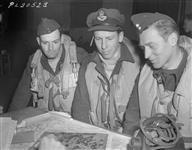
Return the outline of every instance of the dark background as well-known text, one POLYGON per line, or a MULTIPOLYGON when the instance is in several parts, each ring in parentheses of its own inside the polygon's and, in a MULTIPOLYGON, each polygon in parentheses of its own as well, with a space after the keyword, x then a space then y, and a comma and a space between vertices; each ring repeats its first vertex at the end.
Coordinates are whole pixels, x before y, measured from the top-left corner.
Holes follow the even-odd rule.
POLYGON ((28 58, 38 47, 36 40, 36 29, 39 22, 42 17, 46 17, 54 19, 61 24, 63 28, 63 32, 70 35, 75 42, 80 46, 84 48, 90 53, 94 48, 89 46, 91 35, 87 30, 86 23, 86 18, 89 13, 98 9, 102 7, 109 8, 115 8, 119 9, 121 13, 125 14, 126 18, 125 33, 127 37, 134 41, 137 40, 136 34, 134 29, 129 19, 131 15, 136 13, 143 12, 158 12, 166 14, 172 17, 178 24, 182 33, 182 27, 184 18, 186 13, 192 12, 192 1, 188 0, 0 0, 0 13, 3 17, 0 23, 0 48, 1 52, 5 50, 10 58, 10 60, 4 60, 4 69, 0 76, 0 105, 4 106, 4 111, 6 112, 12 96, 21 76, 27 62, 28 58), (28 7, 21 8, 21 7, 15 7, 16 3, 20 6, 24 3, 26 4, 29 3, 34 3, 34 2, 43 4, 44 2, 48 3, 47 7, 36 8, 28 7), (14 2, 15 5, 8 8, 10 2, 14 2), (10 68, 8 64, 8 63, 10 63, 10 68))

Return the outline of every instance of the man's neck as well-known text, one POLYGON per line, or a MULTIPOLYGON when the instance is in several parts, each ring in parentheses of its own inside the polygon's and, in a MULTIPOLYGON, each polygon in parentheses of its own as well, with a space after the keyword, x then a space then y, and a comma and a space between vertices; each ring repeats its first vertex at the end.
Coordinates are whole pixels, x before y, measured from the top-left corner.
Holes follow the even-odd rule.
POLYGON ((115 65, 116 63, 119 59, 121 55, 121 51, 119 50, 118 50, 111 59, 103 59, 101 55, 100 57, 101 59, 104 64, 109 65, 115 65))
POLYGON ((172 70, 177 68, 182 60, 183 56, 183 54, 182 50, 178 47, 176 47, 174 52, 172 56, 170 58, 166 65, 166 66, 163 67, 163 69, 172 70))
POLYGON ((116 52, 112 58, 113 59, 108 60, 104 59, 100 56, 101 59, 106 73, 109 79, 111 75, 117 62, 121 56, 121 51, 120 50, 116 52))
POLYGON ((48 59, 48 62, 50 66, 53 70, 54 71, 55 71, 58 63, 61 57, 62 53, 62 46, 59 53, 59 55, 54 59, 48 59))

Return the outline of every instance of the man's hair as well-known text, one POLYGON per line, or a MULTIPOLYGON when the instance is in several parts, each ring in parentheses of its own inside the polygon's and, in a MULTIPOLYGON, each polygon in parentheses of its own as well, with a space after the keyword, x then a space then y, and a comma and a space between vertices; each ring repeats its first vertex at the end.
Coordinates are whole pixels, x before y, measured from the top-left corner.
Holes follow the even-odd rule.
POLYGON ((169 35, 174 32, 179 36, 180 32, 179 33, 179 29, 176 23, 170 20, 160 20, 151 25, 155 28, 156 28, 160 35, 166 40, 167 40, 169 35))
POLYGON ((117 30, 117 33, 120 33, 125 31, 121 28, 122 29, 117 30))

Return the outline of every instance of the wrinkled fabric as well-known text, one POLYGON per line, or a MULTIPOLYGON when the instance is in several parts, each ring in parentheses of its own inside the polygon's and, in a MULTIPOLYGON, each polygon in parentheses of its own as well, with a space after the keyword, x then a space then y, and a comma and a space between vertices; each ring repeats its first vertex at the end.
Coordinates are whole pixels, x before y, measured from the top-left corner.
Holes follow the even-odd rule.
POLYGON ((121 55, 120 59, 118 60, 109 80, 107 78, 101 61, 97 53, 94 53, 90 55, 81 67, 79 72, 79 76, 78 83, 73 102, 72 107, 72 117, 75 119, 102 127, 112 130, 121 132, 123 115, 136 78, 139 71, 139 67, 137 63, 135 63, 130 52, 126 44, 122 44, 121 55), (101 121, 108 120, 107 124, 101 121))

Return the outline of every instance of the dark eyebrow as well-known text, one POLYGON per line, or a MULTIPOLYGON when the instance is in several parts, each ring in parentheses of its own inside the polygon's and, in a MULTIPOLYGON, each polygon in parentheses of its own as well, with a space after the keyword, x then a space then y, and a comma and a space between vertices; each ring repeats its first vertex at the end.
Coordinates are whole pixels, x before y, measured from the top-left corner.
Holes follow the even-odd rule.
POLYGON ((45 41, 41 40, 41 42, 46 43, 49 41, 45 41))
POLYGON ((111 35, 106 38, 114 38, 115 36, 116 35, 111 35))
POLYGON ((150 46, 155 46, 156 44, 152 42, 150 42, 143 45, 150 46))

